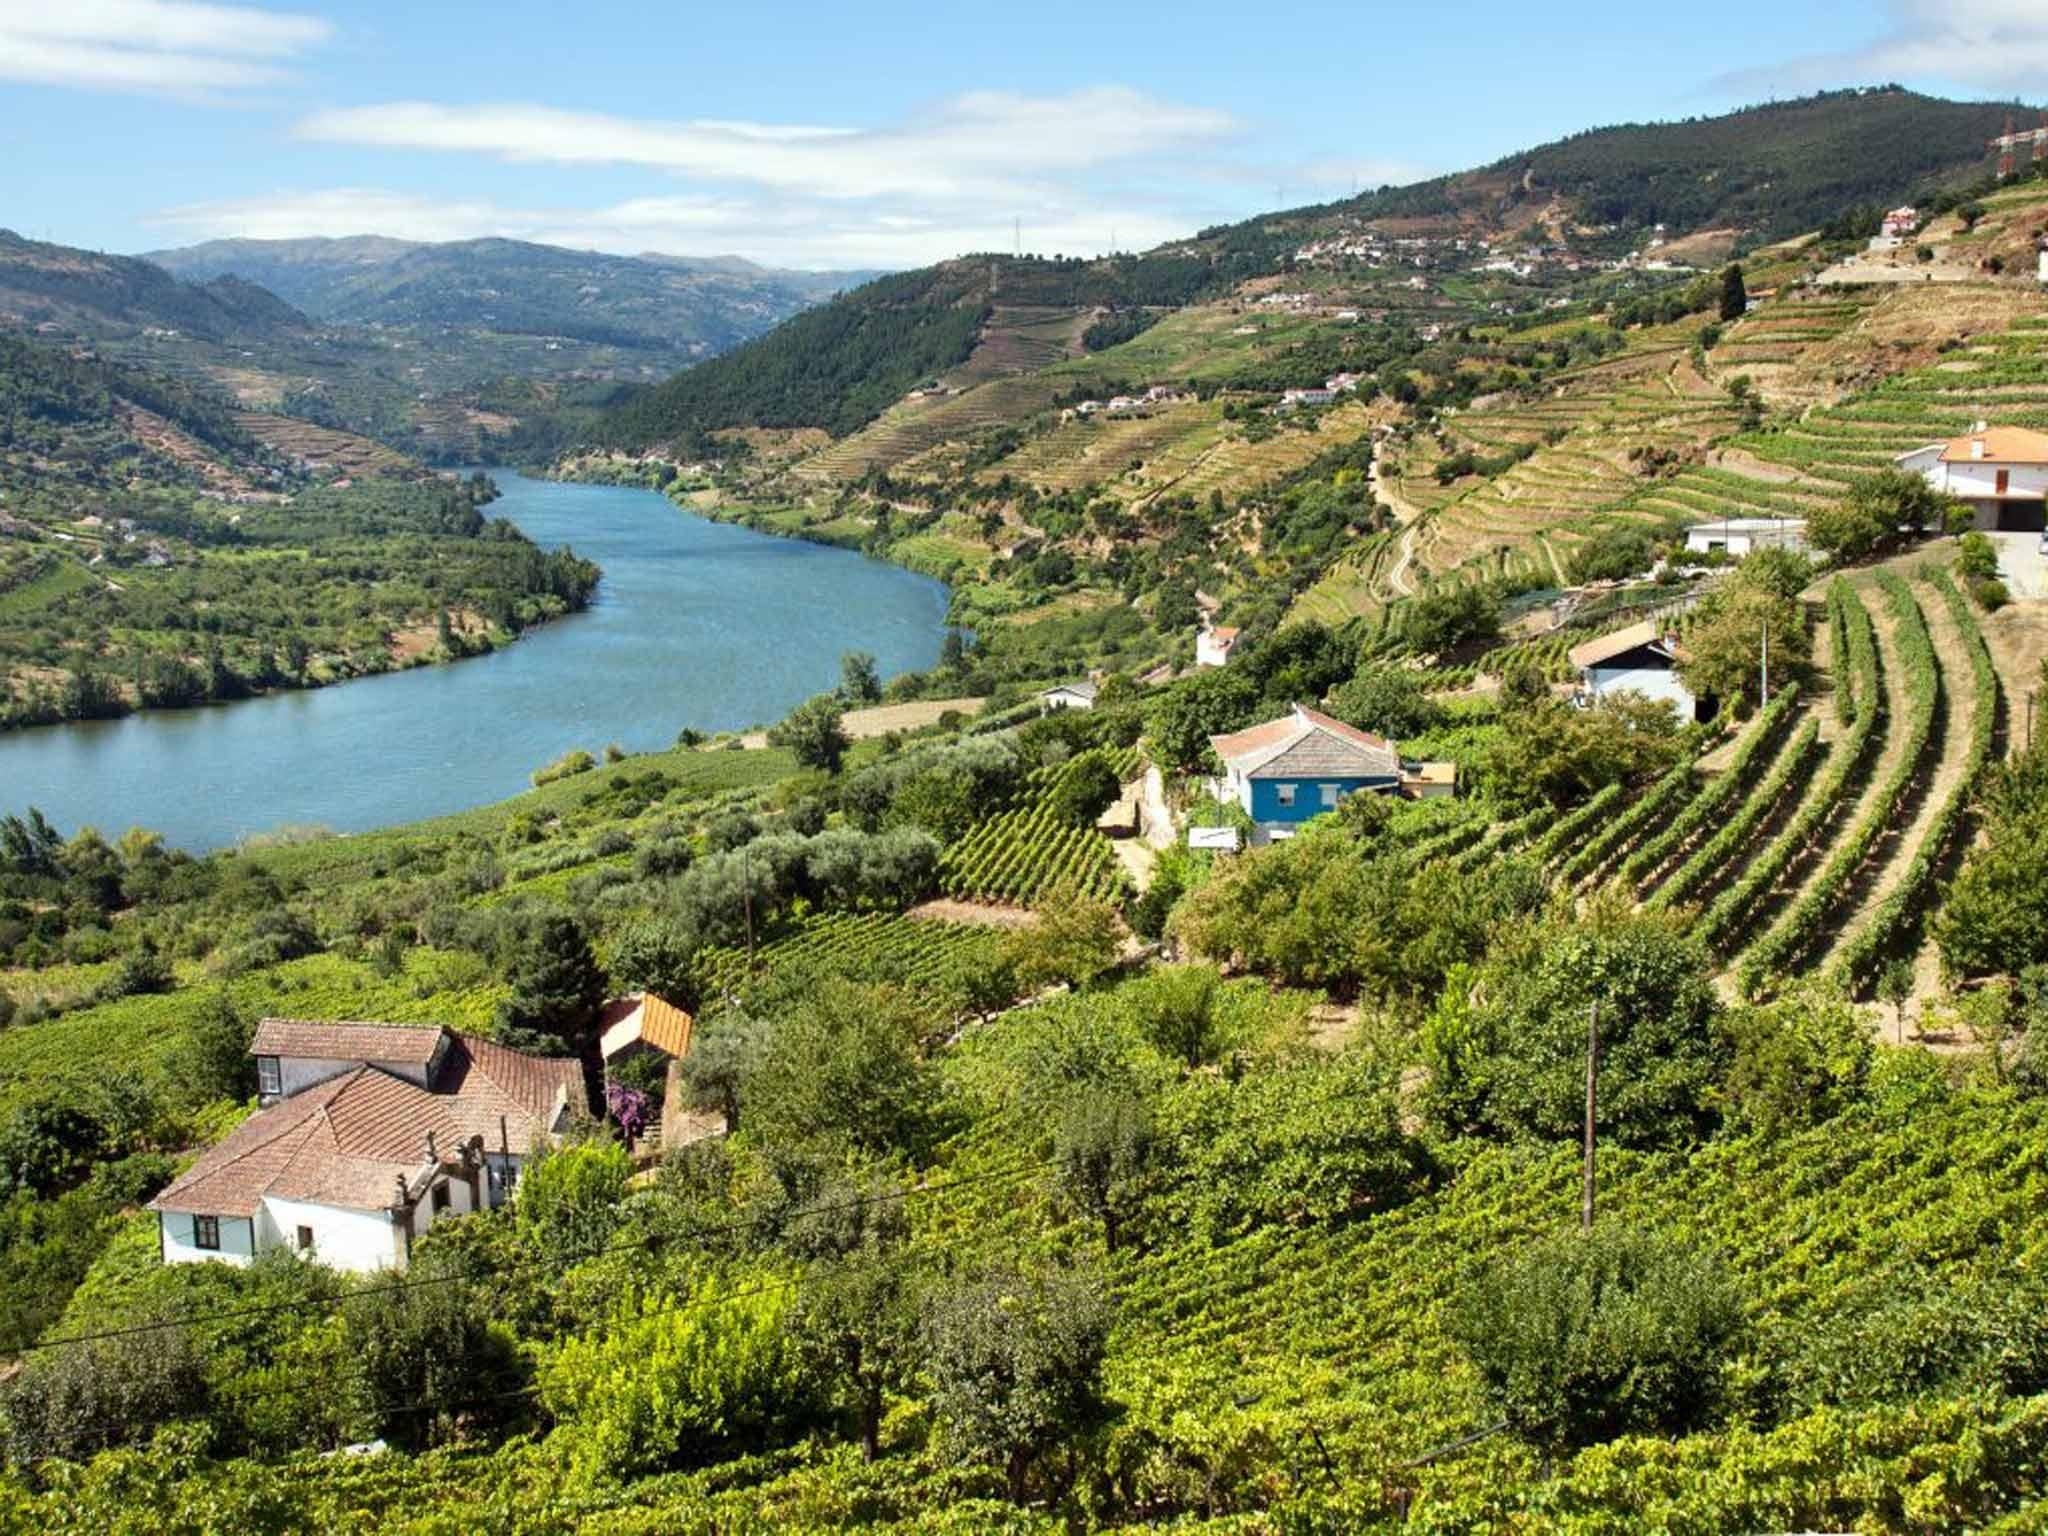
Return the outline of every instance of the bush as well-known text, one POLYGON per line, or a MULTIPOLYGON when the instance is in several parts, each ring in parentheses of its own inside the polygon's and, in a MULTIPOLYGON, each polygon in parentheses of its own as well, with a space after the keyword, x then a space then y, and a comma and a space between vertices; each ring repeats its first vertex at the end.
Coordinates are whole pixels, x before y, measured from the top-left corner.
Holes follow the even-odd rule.
POLYGON ((2006 606, 2011 601, 2009 589, 2001 580, 1990 579, 1972 583, 1970 589, 1972 597, 1986 612, 1994 612, 2006 606))
POLYGON ((1414 737, 1434 728, 1441 713, 1430 699, 1420 676, 1410 668, 1384 665, 1366 665, 1331 695, 1330 708, 1338 718, 1356 727, 1394 739, 1414 737))
POLYGON ((1121 785, 1116 773, 1107 760, 1098 754, 1090 754, 1078 760, 1065 772, 1060 775, 1051 797, 1054 814, 1070 825, 1092 828, 1100 816, 1121 794, 1121 785))
POLYGON ((1709 1422, 1721 1402, 1724 1370, 1747 1330, 1739 1296, 1714 1258, 1652 1235, 1609 1226, 1552 1240, 1514 1258, 1486 1267, 1465 1284, 1452 1309, 1449 1329, 1467 1353, 1511 1431, 1548 1450, 1582 1447, 1625 1434, 1680 1435, 1709 1422))
POLYGON ((538 787, 593 770, 596 766, 596 759, 588 751, 578 749, 566 753, 539 769, 535 770, 531 776, 533 786, 538 787))

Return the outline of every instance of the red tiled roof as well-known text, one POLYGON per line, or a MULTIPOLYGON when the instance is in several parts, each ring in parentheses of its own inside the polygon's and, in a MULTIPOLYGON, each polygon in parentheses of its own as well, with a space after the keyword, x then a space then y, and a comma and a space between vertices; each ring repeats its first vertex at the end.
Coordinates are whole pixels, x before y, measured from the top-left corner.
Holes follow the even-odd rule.
POLYGON ((1217 756, 1241 773, 1264 776, 1270 768, 1274 776, 1391 776, 1399 774, 1398 754, 1391 742, 1297 703, 1290 715, 1235 733, 1210 738, 1217 756))
POLYGON ((413 1025, 348 1021, 336 1022, 267 1017, 259 1023, 250 1047, 250 1054, 308 1059, 376 1061, 423 1065, 430 1063, 445 1034, 440 1025, 413 1025))
POLYGON ((554 1131, 562 1107, 583 1103, 582 1065, 574 1059, 532 1057, 474 1037, 457 1035, 432 1091, 374 1066, 360 1065, 253 1115, 158 1196, 151 1209, 222 1215, 253 1216, 265 1195, 364 1210, 382 1210, 394 1204, 397 1175, 414 1173, 426 1160, 426 1136, 434 1133, 438 1158, 451 1162, 464 1142, 481 1135, 486 1151, 498 1151, 502 1139, 520 1156, 554 1131))
POLYGON ((1940 457, 1942 462, 1954 463, 1965 462, 2048 464, 2048 435, 2021 427, 1996 427, 1948 440, 1940 457), (1973 452, 1972 444, 1979 441, 1985 445, 1980 456, 1973 452))

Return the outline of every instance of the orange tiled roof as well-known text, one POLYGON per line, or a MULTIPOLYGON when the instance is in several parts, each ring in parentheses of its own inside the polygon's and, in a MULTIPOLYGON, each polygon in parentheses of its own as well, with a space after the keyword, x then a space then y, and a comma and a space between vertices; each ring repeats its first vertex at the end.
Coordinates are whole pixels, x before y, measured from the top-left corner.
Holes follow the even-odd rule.
POLYGON ((1940 457, 1944 463, 1966 462, 2048 464, 2048 434, 2022 428, 2005 426, 1992 428, 1949 440, 1940 457), (1981 456, 1973 453, 1972 444, 1979 441, 1985 444, 1981 456))
POLYGON ((249 1050, 252 1055, 337 1060, 383 1061, 422 1065, 430 1063, 445 1034, 441 1026, 379 1023, 315 1021, 272 1017, 260 1021, 249 1050))
POLYGON ((607 1058, 636 1042, 643 1042, 678 1058, 687 1053, 692 1036, 693 1018, 687 1011, 654 994, 648 993, 619 998, 608 1004, 600 1019, 602 1051, 607 1058))

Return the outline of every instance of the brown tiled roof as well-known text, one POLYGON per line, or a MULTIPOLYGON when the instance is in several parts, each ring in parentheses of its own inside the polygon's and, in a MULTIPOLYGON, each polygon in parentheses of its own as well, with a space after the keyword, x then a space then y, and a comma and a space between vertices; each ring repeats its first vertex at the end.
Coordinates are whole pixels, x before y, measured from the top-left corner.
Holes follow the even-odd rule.
POLYGON ((532 1057, 474 1037, 457 1035, 432 1091, 368 1064, 308 1088, 249 1118, 158 1196, 152 1209, 222 1215, 253 1216, 265 1195, 365 1210, 382 1210, 394 1204, 396 1176, 416 1172, 426 1160, 425 1135, 433 1131, 441 1160, 453 1160, 463 1142, 481 1135, 487 1150, 497 1151, 502 1135, 517 1155, 554 1130, 562 1107, 583 1103, 582 1067, 575 1059, 532 1057))
POLYGON ((1217 756, 1240 772, 1253 777, 1397 777, 1400 771, 1398 756, 1391 742, 1297 703, 1291 715, 1238 732, 1210 738, 1217 756))
POLYGON ((1644 646, 1654 645, 1668 654, 1673 653, 1675 648, 1666 643, 1659 625, 1654 620, 1647 620, 1580 644, 1569 651, 1568 660, 1575 669, 1591 667, 1644 646))
POLYGON ((259 1024, 249 1050, 255 1055, 340 1060, 375 1061, 423 1065, 430 1063, 445 1034, 440 1025, 413 1025, 349 1021, 335 1022, 266 1017, 259 1024))
POLYGON ((1942 462, 1966 462, 2048 464, 2048 434, 2017 427, 1995 427, 1949 440, 1940 456, 1942 462), (1972 443, 1982 440, 1984 447, 1980 457, 1972 452, 1972 443))
POLYGON ((692 1037, 693 1019, 687 1011, 654 994, 634 994, 614 1000, 607 1005, 600 1018, 601 1051, 608 1058, 635 1042, 644 1042, 676 1057, 686 1054, 692 1037))

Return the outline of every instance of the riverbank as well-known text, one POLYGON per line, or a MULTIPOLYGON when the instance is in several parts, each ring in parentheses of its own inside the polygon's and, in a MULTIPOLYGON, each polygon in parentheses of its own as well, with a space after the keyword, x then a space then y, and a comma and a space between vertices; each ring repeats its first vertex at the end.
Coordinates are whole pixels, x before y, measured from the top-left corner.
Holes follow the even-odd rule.
POLYGON ((177 847, 212 849, 288 824, 355 832, 461 811, 525 790, 530 772, 572 750, 645 752, 669 748, 685 727, 712 736, 778 720, 803 699, 837 686, 844 652, 871 652, 884 676, 931 667, 939 656, 950 594, 936 582, 855 554, 681 515, 653 492, 503 474, 503 512, 543 547, 573 543, 603 566, 605 578, 585 613, 529 631, 520 642, 456 666, 410 668, 335 688, 272 693, 224 710, 149 711, 122 719, 0 735, 0 813, 38 806, 60 827, 154 825, 177 847))

